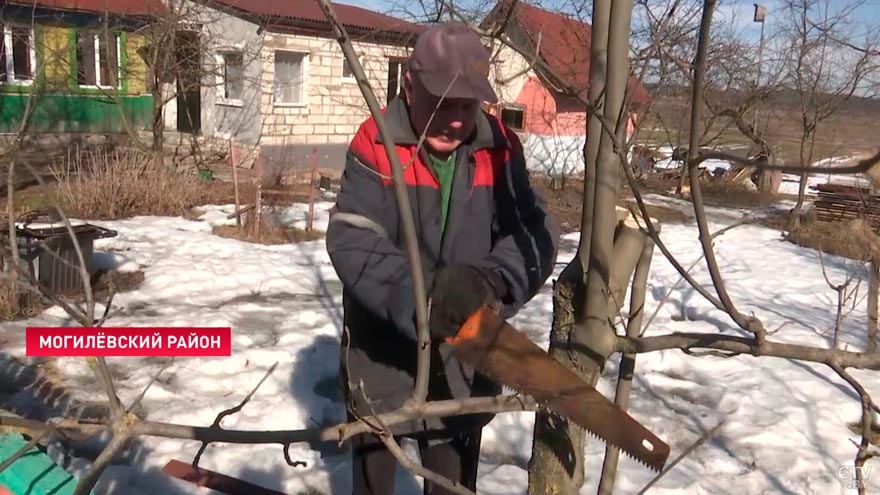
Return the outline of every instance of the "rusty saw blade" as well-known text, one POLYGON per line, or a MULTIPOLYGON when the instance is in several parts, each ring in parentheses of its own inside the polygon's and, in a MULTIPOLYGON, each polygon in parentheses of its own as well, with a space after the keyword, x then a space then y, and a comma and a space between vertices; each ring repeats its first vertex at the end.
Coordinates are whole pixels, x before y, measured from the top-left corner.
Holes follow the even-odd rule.
POLYGON ((540 405, 573 422, 652 469, 661 472, 669 454, 669 446, 639 423, 621 408, 602 395, 597 390, 534 343, 527 336, 509 324, 488 306, 484 306, 465 321, 458 333, 447 339, 458 359, 502 384, 534 398, 540 405))

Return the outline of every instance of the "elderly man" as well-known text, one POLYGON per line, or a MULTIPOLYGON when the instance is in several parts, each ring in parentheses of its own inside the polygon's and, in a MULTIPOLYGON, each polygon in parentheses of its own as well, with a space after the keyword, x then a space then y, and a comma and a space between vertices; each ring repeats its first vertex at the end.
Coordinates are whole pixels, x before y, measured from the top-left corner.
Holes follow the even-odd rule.
MULTIPOLYGON (((495 304, 506 318, 514 314, 539 291, 554 269, 559 233, 530 184, 521 143, 516 134, 482 109, 481 103, 498 101, 488 79, 490 58, 478 35, 462 24, 436 24, 421 34, 412 53, 402 95, 390 102, 383 114, 402 164, 412 163, 404 172, 432 306, 429 324, 432 340, 432 359, 428 400, 455 399, 496 394, 500 387, 454 358, 443 338, 455 333, 466 317, 485 303, 495 304)), ((374 118, 366 119, 350 143, 340 191, 326 239, 329 255, 343 286, 345 336, 340 353, 341 376, 351 419, 391 411, 403 405, 413 392, 417 359, 414 288, 393 184, 391 166, 374 118)), ((392 428, 394 435, 417 440, 423 466, 475 490, 481 432, 493 415, 480 414, 406 422, 392 428)), ((353 486, 355 495, 393 493, 396 460, 375 435, 367 434, 353 439, 353 486)), ((448 493, 440 487, 426 481, 424 493, 448 493)))

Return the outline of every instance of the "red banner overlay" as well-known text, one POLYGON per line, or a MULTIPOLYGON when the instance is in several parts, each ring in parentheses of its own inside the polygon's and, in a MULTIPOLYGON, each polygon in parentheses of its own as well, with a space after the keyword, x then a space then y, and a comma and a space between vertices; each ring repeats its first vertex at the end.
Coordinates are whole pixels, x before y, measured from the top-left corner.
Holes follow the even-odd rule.
POLYGON ((231 356, 231 328, 225 327, 106 327, 94 328, 72 327, 26 327, 26 356, 231 356))

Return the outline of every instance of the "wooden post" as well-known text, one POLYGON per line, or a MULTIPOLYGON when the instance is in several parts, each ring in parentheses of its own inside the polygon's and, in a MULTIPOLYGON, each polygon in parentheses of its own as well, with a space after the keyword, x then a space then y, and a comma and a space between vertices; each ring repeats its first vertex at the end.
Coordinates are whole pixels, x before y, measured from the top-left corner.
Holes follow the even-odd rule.
MULTIPOLYGON (((231 139, 229 141, 229 154, 232 171, 235 205, 235 210, 237 213, 241 209, 239 187, 238 180, 237 161, 235 155, 235 148, 231 139)), ((241 215, 235 215, 237 228, 241 231, 242 226, 241 215)))
POLYGON ((262 187, 263 165, 263 157, 262 153, 258 153, 255 165, 256 172, 255 185, 256 193, 254 219, 255 217, 254 232, 254 236, 259 239, 260 233, 260 229, 262 209, 262 187))
POLYGON ((868 332, 867 351, 872 353, 877 351, 878 308, 878 295, 880 295, 880 261, 873 259, 869 263, 870 270, 868 300, 867 304, 868 306, 868 332))
POLYGON ((316 186, 317 164, 318 160, 317 155, 317 148, 313 146, 310 167, 309 196, 309 207, 306 222, 306 231, 311 231, 313 227, 314 212, 315 192, 316 186))

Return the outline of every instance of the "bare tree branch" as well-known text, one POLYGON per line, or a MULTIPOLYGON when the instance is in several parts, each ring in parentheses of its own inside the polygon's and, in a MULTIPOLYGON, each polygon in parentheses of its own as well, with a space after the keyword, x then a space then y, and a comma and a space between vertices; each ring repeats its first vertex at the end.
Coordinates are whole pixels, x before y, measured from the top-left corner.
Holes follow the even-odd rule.
POLYGON ((754 338, 710 333, 676 333, 632 339, 625 337, 618 337, 616 351, 642 353, 670 349, 711 349, 742 354, 790 359, 808 362, 825 363, 832 359, 842 366, 863 369, 880 370, 880 354, 856 352, 774 342, 767 340, 759 346, 754 338))
POLYGON ((427 396, 430 361, 430 344, 428 326, 427 298, 421 256, 411 207, 399 158, 394 148, 394 143, 386 124, 379 105, 345 29, 338 20, 329 0, 318 0, 326 18, 329 22, 346 59, 351 67, 371 114, 375 120, 384 145, 385 151, 390 161, 394 179, 395 192, 410 265, 416 304, 416 323, 418 339, 418 360, 416 381, 413 394, 413 401, 420 404, 424 402, 427 396))
POLYGON ((864 474, 862 468, 866 460, 871 457, 868 447, 869 443, 868 437, 872 430, 873 422, 873 413, 880 411, 867 392, 861 384, 856 380, 836 361, 830 360, 827 364, 857 392, 859 396, 862 408, 861 423, 861 440, 854 464, 858 493, 861 495, 865 495, 865 483, 864 474))
MULTIPOLYGON (((220 412, 211 426, 213 428, 222 429, 221 424, 222 420, 227 416, 235 414, 241 411, 246 404, 250 401, 253 396, 259 389, 265 381, 274 371, 278 364, 276 361, 267 371, 261 379, 256 385, 243 399, 238 405, 226 410, 220 412)), ((198 464, 200 459, 210 442, 203 442, 202 445, 193 459, 192 466, 194 469, 198 469, 198 464)))

